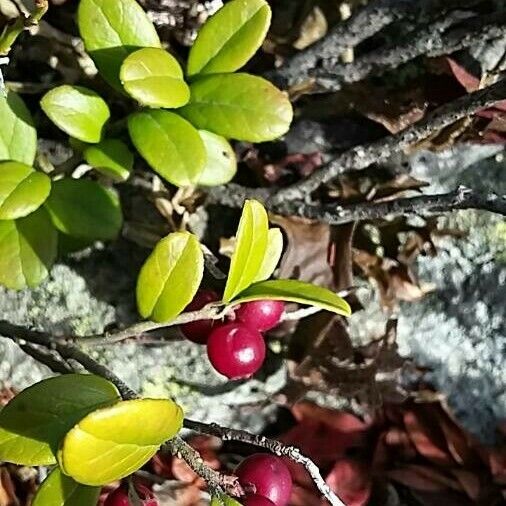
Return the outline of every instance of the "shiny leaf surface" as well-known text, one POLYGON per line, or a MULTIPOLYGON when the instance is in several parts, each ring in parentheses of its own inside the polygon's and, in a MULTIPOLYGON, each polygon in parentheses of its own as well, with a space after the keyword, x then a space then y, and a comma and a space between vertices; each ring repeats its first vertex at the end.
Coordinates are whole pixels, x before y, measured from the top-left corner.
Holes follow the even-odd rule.
POLYGON ((137 399, 117 403, 113 406, 97 410, 84 418, 65 436, 59 455, 59 462, 63 472, 78 482, 88 485, 103 485, 132 474, 154 456, 161 444, 175 436, 182 427, 183 415, 182 409, 171 400, 155 399, 137 399))
POLYGON ((200 77, 190 85, 191 95, 190 102, 179 111, 186 118, 199 129, 207 130, 227 138, 253 142, 261 142, 276 139, 288 131, 293 115, 292 107, 286 94, 282 92, 269 82, 262 78, 242 73, 235 74, 217 74, 200 77))
POLYGON ((141 269, 137 283, 137 303, 140 315, 158 322, 169 321, 177 316, 191 302, 199 287, 203 276, 204 260, 203 254, 198 240, 194 235, 187 232, 179 232, 170 234, 159 242, 141 269))
POLYGON ((0 220, 6 220, 19 218, 28 215, 37 209, 46 199, 49 194, 51 186, 51 182, 48 176, 41 172, 38 172, 29 166, 18 162, 11 161, 9 162, 0 162, 0 220))

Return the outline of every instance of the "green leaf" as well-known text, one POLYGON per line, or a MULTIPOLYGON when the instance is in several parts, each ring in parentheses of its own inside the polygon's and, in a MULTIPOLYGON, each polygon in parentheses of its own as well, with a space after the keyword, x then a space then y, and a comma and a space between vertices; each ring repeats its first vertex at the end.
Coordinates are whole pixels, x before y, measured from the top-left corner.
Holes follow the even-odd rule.
POLYGON ((77 483, 73 479, 62 474, 59 468, 55 468, 44 481, 39 488, 32 502, 32 506, 96 506, 101 491, 101 487, 91 487, 77 483))
POLYGON ((268 239, 268 218, 264 207, 258 202, 254 200, 247 200, 244 205, 236 237, 236 246, 232 256, 230 268, 224 292, 223 300, 226 304, 249 286, 255 279, 262 265, 267 247, 268 239))
POLYGON ((266 280, 270 278, 274 272, 280 260, 283 249, 283 234, 279 228, 271 228, 268 232, 268 238, 266 251, 260 268, 253 282, 257 282, 266 280))
POLYGON ((187 232, 179 232, 170 234, 156 244, 155 248, 142 267, 137 282, 137 301, 139 312, 144 318, 150 318, 158 322, 164 322, 169 321, 181 313, 194 297, 202 280, 204 264, 203 254, 198 239, 193 235, 187 232))
POLYGON ((240 503, 236 500, 230 497, 225 495, 221 495, 220 497, 212 497, 211 503, 210 506, 241 506, 241 503, 240 503))
POLYGON ((160 41, 154 26, 138 3, 134 0, 81 0, 79 6, 77 15, 78 27, 86 49, 94 60, 102 76, 113 86, 118 90, 122 90, 119 78, 120 67, 123 61, 130 53, 142 47, 161 47, 160 41))
POLYGON ((119 394, 115 386, 109 382, 97 376, 81 374, 69 374, 44 380, 22 391, 7 404, 0 413, 0 460, 26 466, 47 465, 56 463, 55 456, 62 438, 78 421, 92 411, 119 400, 119 394))
POLYGON ((253 284, 243 291, 234 299, 233 304, 238 304, 250 301, 267 299, 268 300, 280 300, 294 302, 314 306, 342 315, 347 316, 351 316, 351 309, 347 302, 335 293, 325 288, 313 284, 295 280, 270 280, 253 284))
POLYGON ((235 74, 218 74, 201 77, 190 85, 191 95, 190 102, 178 111, 194 125, 198 128, 210 131, 228 138, 254 142, 261 142, 276 139, 288 131, 293 115, 291 104, 286 94, 282 92, 263 78, 242 73, 235 74))
POLYGON ((9 91, 6 97, 0 95, 0 160, 12 160, 31 165, 35 159, 37 143, 37 136, 31 115, 23 101, 16 93, 9 91))
POLYGON ((110 116, 109 108, 103 99, 93 91, 80 86, 62 85, 51 90, 43 96, 40 103, 43 110, 46 114, 58 127, 69 135, 84 142, 95 143, 100 141, 103 128, 110 116))
POLYGON ((233 72, 241 67, 251 58, 261 45, 267 33, 271 18, 271 9, 265 0, 233 0, 224 6, 203 25, 190 52, 188 63, 188 75, 233 72))
POLYGON ((94 241, 89 239, 77 238, 64 233, 58 232, 58 256, 65 256, 75 252, 81 251, 93 245, 94 241))
POLYGON ((95 240, 108 240, 116 238, 121 228, 122 222, 122 214, 119 200, 115 192, 91 180, 65 178, 54 183, 50 195, 45 204, 57 229, 64 233, 79 238, 95 240))
POLYGON ((232 180, 236 173, 237 169, 237 162, 234 150, 226 139, 211 132, 200 130, 199 133, 205 147, 207 156, 207 160, 199 179, 198 184, 204 186, 213 186, 225 184, 232 180))
POLYGON ((48 176, 35 170, 29 166, 15 161, 0 162, 0 220, 15 219, 28 215, 37 209, 46 199, 49 194, 51 186, 51 182, 48 176))
POLYGON ((183 77, 183 72, 177 60, 165 50, 158 48, 143 48, 129 55, 124 61, 121 67, 120 76, 121 81, 126 91, 141 104, 149 107, 174 108, 181 107, 189 101, 190 91, 183 77))
POLYGON ((120 402, 110 407, 97 410, 84 418, 65 436, 59 455, 59 462, 63 472, 79 482, 88 485, 103 485, 130 475, 141 467, 153 457, 162 443, 174 437, 182 427, 183 411, 174 401, 162 399, 138 399, 120 402))
POLYGON ((131 139, 137 150, 153 169, 165 179, 176 186, 185 186, 196 184, 203 170, 206 160, 206 154, 204 144, 197 130, 188 122, 176 114, 167 111, 157 110, 144 111, 130 115, 128 119, 128 127, 131 139))
POLYGON ((55 261, 57 250, 57 233, 45 209, 41 207, 27 216, 16 220, 6 220, 0 221, 0 283, 8 288, 19 290, 28 287, 36 286, 47 277, 49 269, 55 261))
POLYGON ((118 139, 106 139, 98 144, 87 147, 84 151, 84 157, 87 163, 103 174, 117 181, 123 181, 127 180, 132 170, 134 159, 133 154, 125 143, 118 139))

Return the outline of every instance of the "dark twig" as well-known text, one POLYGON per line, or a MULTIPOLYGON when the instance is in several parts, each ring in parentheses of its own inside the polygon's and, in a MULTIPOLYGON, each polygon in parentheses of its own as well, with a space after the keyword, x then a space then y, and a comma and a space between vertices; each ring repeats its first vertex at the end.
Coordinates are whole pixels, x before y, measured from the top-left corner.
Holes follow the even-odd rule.
POLYGON ((503 36, 506 31, 506 14, 496 14, 488 16, 476 17, 449 30, 447 29, 462 18, 462 12, 458 11, 452 14, 432 23, 418 31, 408 34, 402 42, 390 47, 369 53, 348 64, 323 65, 323 69, 308 73, 324 91, 336 91, 341 89, 342 85, 357 82, 371 75, 380 75, 422 55, 427 55, 432 57, 450 54, 470 46, 478 40, 482 41, 503 36))
POLYGON ((50 350, 41 346, 26 342, 24 343, 20 342, 19 346, 25 353, 40 363, 46 366, 54 372, 61 374, 66 374, 74 372, 74 369, 62 359, 58 357, 58 355, 50 350))
POLYGON ((348 48, 353 48, 363 41, 371 37, 393 23, 408 17, 418 20, 426 14, 429 18, 434 15, 439 15, 443 12, 456 8, 462 9, 479 2, 476 0, 426 0, 422 2, 414 2, 410 0, 372 0, 364 7, 360 9, 348 19, 338 24, 323 38, 311 46, 287 59, 281 67, 266 74, 267 78, 274 80, 280 84, 293 85, 307 78, 309 71, 319 67, 319 62, 327 60, 334 61, 348 48))
POLYGON ((398 199, 385 202, 374 203, 368 202, 343 206, 330 205, 322 206, 293 201, 280 205, 276 210, 282 214, 295 215, 334 225, 358 221, 364 221, 399 216, 411 213, 423 214, 444 212, 461 209, 476 209, 485 210, 506 216, 506 196, 500 196, 494 193, 481 193, 461 186, 456 190, 445 194, 429 195, 398 199))
POLYGON ((302 454, 299 449, 292 446, 288 446, 278 441, 261 436, 249 433, 247 431, 232 429, 220 426, 216 424, 206 424, 201 422, 185 419, 184 426, 187 428, 197 432, 216 436, 225 441, 237 441, 249 444, 266 449, 278 456, 283 457, 287 457, 293 461, 304 466, 310 475, 321 494, 325 497, 332 506, 345 506, 345 504, 339 499, 325 482, 316 464, 310 459, 302 454))
POLYGON ((506 80, 501 80, 495 84, 461 97, 442 106, 429 114, 422 120, 414 124, 397 134, 389 136, 367 145, 358 146, 346 151, 315 171, 307 178, 275 193, 267 202, 273 205, 282 203, 286 200, 306 200, 311 193, 319 187, 345 172, 355 170, 362 170, 374 163, 381 163, 387 160, 392 154, 400 152, 412 145, 423 140, 431 134, 444 128, 459 120, 489 107, 495 103, 506 98, 506 80))

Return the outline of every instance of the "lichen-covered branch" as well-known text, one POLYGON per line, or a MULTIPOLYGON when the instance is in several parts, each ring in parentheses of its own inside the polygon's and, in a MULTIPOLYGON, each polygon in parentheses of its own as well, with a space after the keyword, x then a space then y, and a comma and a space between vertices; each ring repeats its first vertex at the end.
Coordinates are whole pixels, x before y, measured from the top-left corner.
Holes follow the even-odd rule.
POLYGON ((310 475, 319 491, 328 501, 333 506, 346 506, 344 502, 339 499, 326 483, 316 465, 312 460, 302 454, 298 448, 286 445, 278 441, 258 435, 252 434, 246 431, 227 428, 216 424, 208 424, 192 420, 185 419, 184 426, 187 428, 197 432, 216 436, 225 441, 237 441, 249 444, 266 449, 278 456, 282 457, 286 457, 295 462, 304 466, 310 475))
POLYGON ((401 151, 461 119, 472 115, 478 111, 488 108, 497 102, 506 98, 506 80, 502 80, 492 85, 463 96, 442 106, 429 114, 422 120, 414 124, 397 134, 389 136, 372 143, 355 147, 339 155, 315 171, 307 178, 286 188, 279 190, 268 199, 267 204, 279 204, 286 200, 306 200, 309 195, 319 187, 345 172, 364 169, 374 163, 381 163, 385 161, 393 154, 401 151))

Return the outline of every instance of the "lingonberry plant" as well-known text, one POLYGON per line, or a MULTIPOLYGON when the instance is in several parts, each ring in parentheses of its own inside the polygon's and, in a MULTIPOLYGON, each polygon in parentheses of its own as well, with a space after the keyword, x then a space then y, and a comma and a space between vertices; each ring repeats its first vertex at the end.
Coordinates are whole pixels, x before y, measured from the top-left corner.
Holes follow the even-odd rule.
MULTIPOLYGON (((36 133, 30 113, 19 96, 11 92, 0 100, 1 125, 14 133, 7 139, 0 136, 0 242, 0 283, 14 289, 35 286, 45 278, 59 248, 72 249, 93 241, 115 239, 122 225, 122 211, 113 185, 128 178, 135 160, 128 141, 156 173, 174 186, 211 185, 226 183, 235 175, 236 163, 229 139, 259 142, 273 139, 287 132, 292 118, 291 104, 285 94, 263 79, 235 71, 242 67, 260 46, 270 23, 270 8, 264 0, 231 0, 203 26, 190 52, 185 74, 176 58, 162 48, 154 27, 135 0, 80 0, 77 21, 85 45, 104 79, 131 104, 131 113, 111 129, 111 110, 97 92, 80 86, 62 85, 50 90, 41 100, 42 111, 70 137, 69 142, 80 157, 101 174, 100 182, 88 177, 76 178, 35 169, 36 133)), ((181 455, 209 481, 215 475, 205 470, 178 435, 185 421, 182 408, 173 400, 141 398, 74 343, 29 331, 13 338, 47 348, 50 353, 79 362, 90 374, 75 374, 64 361, 55 370, 67 373, 36 384, 15 396, 0 413, 0 460, 26 466, 54 466, 33 500, 33 506, 63 505, 95 506, 102 486, 131 476, 161 450, 181 455)), ((298 303, 349 316, 350 306, 332 291, 296 280, 271 279, 283 251, 283 237, 279 229, 270 227, 267 213, 260 201, 246 200, 240 219, 229 270, 221 295, 203 287, 204 249, 195 235, 185 230, 171 233, 158 242, 138 273, 136 293, 138 311, 145 321, 113 334, 83 338, 83 342, 103 341, 112 343, 158 328, 178 325, 185 336, 196 343, 206 344, 209 360, 218 372, 231 379, 248 378, 260 369, 266 354, 265 333, 282 321, 286 302, 298 303)), ((263 454, 247 458, 237 470, 239 495, 246 493, 244 504, 286 506, 292 485, 289 472, 279 458, 263 454)), ((108 496, 106 505, 128 504, 128 497, 145 506, 157 504, 147 491, 124 484, 108 496)), ((223 482, 210 483, 213 505, 238 505, 237 501, 223 494, 223 482)))

